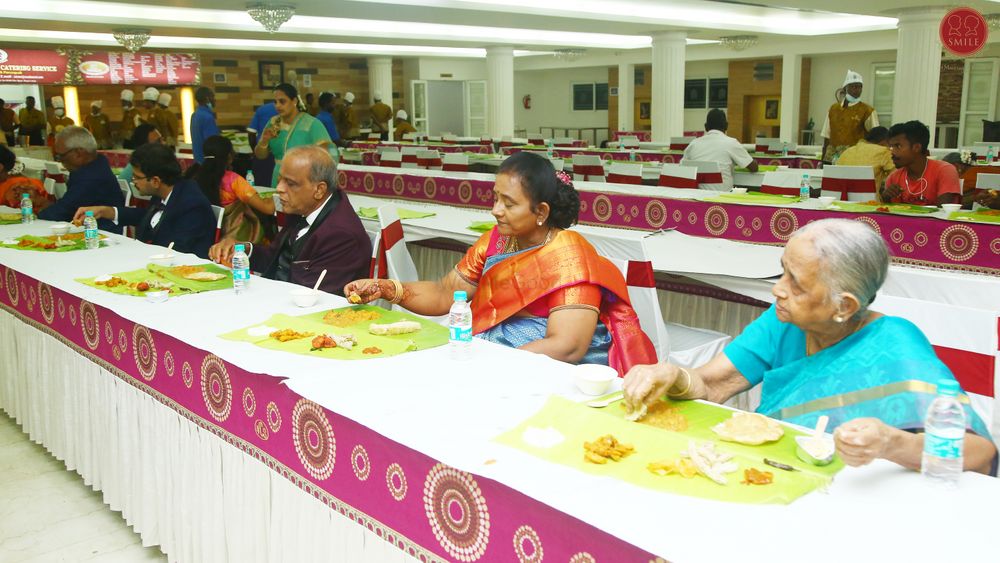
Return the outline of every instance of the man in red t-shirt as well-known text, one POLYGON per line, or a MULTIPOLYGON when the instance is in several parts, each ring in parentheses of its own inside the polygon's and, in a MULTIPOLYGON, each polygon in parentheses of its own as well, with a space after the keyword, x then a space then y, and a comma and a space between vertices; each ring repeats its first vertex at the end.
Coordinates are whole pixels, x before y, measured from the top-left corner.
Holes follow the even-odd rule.
POLYGON ((892 125, 889 134, 889 145, 893 162, 898 169, 889 175, 881 192, 881 198, 884 203, 905 203, 921 205, 940 205, 944 203, 961 203, 961 189, 957 172, 954 166, 948 163, 928 158, 929 128, 922 123, 916 120, 892 125))

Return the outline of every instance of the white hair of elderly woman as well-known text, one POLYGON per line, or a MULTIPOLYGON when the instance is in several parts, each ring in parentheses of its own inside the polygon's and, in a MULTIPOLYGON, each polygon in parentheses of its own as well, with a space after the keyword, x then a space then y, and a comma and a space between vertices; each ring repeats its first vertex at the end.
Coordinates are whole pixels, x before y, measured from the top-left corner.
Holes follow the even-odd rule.
POLYGON ((881 236, 865 223, 846 219, 825 219, 809 223, 795 232, 790 240, 806 235, 810 237, 822 270, 822 277, 828 285, 832 302, 839 305, 843 293, 851 294, 860 302, 860 308, 852 318, 857 321, 864 317, 878 290, 885 281, 890 258, 887 246, 881 236))
POLYGON ((92 134, 87 129, 77 126, 67 126, 58 133, 55 137, 56 141, 62 141, 65 150, 81 149, 89 153, 95 153, 98 148, 96 141, 92 134))

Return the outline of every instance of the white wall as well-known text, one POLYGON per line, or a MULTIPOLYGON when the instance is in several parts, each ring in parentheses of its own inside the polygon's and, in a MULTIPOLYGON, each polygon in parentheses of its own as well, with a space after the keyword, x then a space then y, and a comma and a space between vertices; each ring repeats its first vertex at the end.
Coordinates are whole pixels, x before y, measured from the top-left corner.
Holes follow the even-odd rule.
MULTIPOLYGON (((685 79, 710 78, 728 78, 729 60, 714 60, 712 61, 688 61, 685 67, 685 79)), ((708 108, 701 109, 684 109, 684 131, 703 131, 708 110, 708 108)))
POLYGON ((428 80, 450 80, 461 81, 486 79, 486 64, 485 59, 427 58, 419 58, 419 79, 428 80))
POLYGON ((434 135, 445 132, 449 132, 458 135, 464 135, 464 105, 463 82, 434 80, 428 82, 428 133, 434 135))
POLYGON ((829 55, 812 55, 809 108, 806 120, 811 117, 815 122, 815 129, 817 137, 822 128, 825 117, 831 105, 835 103, 834 92, 842 86, 848 68, 861 74, 866 84, 861 97, 865 103, 872 104, 873 89, 867 86, 873 85, 872 67, 873 63, 896 62, 896 51, 883 51, 844 53, 829 55))
POLYGON ((515 129, 524 129, 531 133, 537 133, 540 127, 608 127, 608 110, 572 111, 572 83, 600 83, 608 81, 608 67, 604 67, 558 69, 539 71, 514 71, 515 129), (531 95, 532 106, 529 111, 523 107, 522 100, 525 95, 531 95))

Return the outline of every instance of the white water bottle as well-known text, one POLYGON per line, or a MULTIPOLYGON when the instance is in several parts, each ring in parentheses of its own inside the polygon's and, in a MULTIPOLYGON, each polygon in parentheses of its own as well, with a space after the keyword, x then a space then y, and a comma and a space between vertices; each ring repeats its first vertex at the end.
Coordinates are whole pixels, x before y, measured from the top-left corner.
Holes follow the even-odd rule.
POLYGON ((245 246, 242 244, 236 244, 234 248, 234 254, 232 260, 233 285, 235 293, 239 295, 245 291, 249 284, 250 278, 249 259, 245 251, 245 246))
POLYGON ((467 293, 463 291, 454 291, 454 301, 449 312, 449 346, 452 359, 457 360, 469 360, 472 336, 472 315, 470 306, 467 300, 467 293))
POLYGON ((546 139, 545 142, 547 149, 547 155, 550 160, 554 158, 554 152, 553 143, 552 139, 546 139))
POLYGON ((921 468, 922 475, 933 483, 952 488, 956 486, 963 469, 963 451, 966 428, 966 418, 964 410, 957 397, 960 388, 957 382, 949 379, 939 381, 937 385, 937 396, 929 408, 925 420, 924 444, 921 468))
POLYGON ((808 200, 810 197, 810 190, 811 188, 809 174, 803 174, 800 184, 800 190, 799 195, 801 200, 808 200))
POLYGON ((988 146, 988 149, 986 157, 987 163, 988 164, 992 163, 995 155, 993 146, 988 146))
POLYGON ((86 249, 97 249, 100 245, 100 237, 98 229, 97 221, 94 215, 93 211, 86 211, 83 223, 84 229, 85 245, 86 249))
POLYGON ((23 193, 20 206, 21 216, 21 223, 30 223, 34 221, 33 204, 29 193, 23 193))
POLYGON ((248 170, 246 177, 246 181, 251 187, 255 186, 255 180, 254 175, 252 170, 248 170))
POLYGON ((782 155, 783 157, 787 157, 789 153, 788 143, 787 142, 783 142, 782 147, 782 155))

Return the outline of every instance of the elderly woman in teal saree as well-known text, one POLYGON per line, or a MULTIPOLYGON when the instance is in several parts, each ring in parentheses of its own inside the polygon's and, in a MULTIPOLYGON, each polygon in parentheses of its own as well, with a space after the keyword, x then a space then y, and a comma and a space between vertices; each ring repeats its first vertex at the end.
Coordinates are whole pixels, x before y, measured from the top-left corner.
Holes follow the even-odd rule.
MULTIPOLYGON (((660 400, 663 394, 675 399, 705 399, 722 403, 741 391, 761 383, 761 402, 758 413, 805 426, 813 426, 821 415, 829 415, 838 452, 848 465, 863 465, 881 457, 912 469, 920 469, 924 418, 940 379, 954 379, 919 329, 907 320, 885 316, 867 309, 886 276, 889 254, 881 237, 863 223, 846 220, 816 221, 797 231, 789 241, 782 259, 784 274, 773 289, 776 303, 755 321, 716 358, 697 369, 688 370, 664 363, 633 368, 625 379, 625 399, 630 408, 660 400)), ((961 395, 968 423, 964 454, 965 469, 995 474, 997 450, 986 426, 970 406, 967 395, 961 395)))

